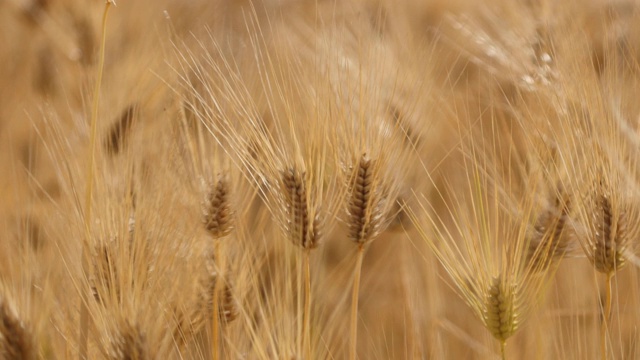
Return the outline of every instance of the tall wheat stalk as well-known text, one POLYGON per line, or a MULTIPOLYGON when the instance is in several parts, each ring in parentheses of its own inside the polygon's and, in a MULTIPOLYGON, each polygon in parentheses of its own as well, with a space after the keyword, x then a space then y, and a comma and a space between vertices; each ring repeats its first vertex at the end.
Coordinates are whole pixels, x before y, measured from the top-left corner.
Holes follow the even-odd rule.
MULTIPOLYGON (((102 20, 102 31, 97 78, 93 94, 92 110, 91 114, 90 133, 89 156, 87 176, 87 184, 85 196, 85 209, 84 218, 85 238, 82 244, 83 251, 82 255, 83 267, 83 271, 87 270, 86 261, 86 248, 91 237, 91 220, 93 188, 95 168, 95 154, 97 131, 97 124, 99 99, 103 73, 106 41, 107 20, 110 7, 116 2, 110 0, 106 0, 102 20)), ((85 292, 81 290, 80 318, 79 323, 79 355, 80 359, 87 360, 89 329, 90 325, 89 312, 85 292)))
POLYGON ((609 335, 613 301, 613 280, 616 273, 625 267, 629 260, 638 251, 635 240, 640 232, 638 224, 640 216, 637 170, 638 159, 636 154, 637 134, 630 130, 629 120, 624 118, 617 100, 619 89, 608 89, 598 77, 597 69, 582 69, 582 78, 563 78, 562 88, 564 97, 559 97, 559 107, 564 106, 557 138, 565 159, 563 165, 571 178, 571 194, 574 206, 569 215, 569 223, 584 253, 596 272, 604 275, 604 301, 600 303, 601 321, 599 339, 600 355, 603 360, 609 358, 611 351, 609 335))
POLYGON ((357 356, 357 333, 358 303, 363 260, 366 246, 378 236, 389 223, 394 214, 391 214, 393 208, 388 206, 387 188, 391 189, 391 184, 387 183, 388 179, 381 178, 381 170, 377 161, 370 159, 367 154, 362 154, 353 167, 354 171, 353 178, 349 187, 349 193, 347 213, 348 217, 346 221, 349 228, 348 237, 357 244, 357 250, 354 270, 352 296, 351 303, 349 359, 355 360, 357 356))
POLYGON ((233 211, 230 201, 230 192, 228 180, 226 175, 220 175, 215 185, 213 185, 207 196, 203 218, 203 222, 207 231, 212 238, 214 250, 213 261, 216 268, 216 277, 212 297, 213 297, 212 340, 212 359, 217 360, 220 356, 220 322, 222 317, 219 312, 221 301, 220 296, 225 284, 223 270, 225 266, 223 256, 223 237, 226 237, 231 232, 233 211))
MULTIPOLYGON (((422 239, 426 241, 451 279, 453 287, 498 343, 501 359, 507 359, 507 340, 516 333, 536 305, 553 274, 562 252, 555 252, 561 239, 556 238, 556 224, 562 213, 553 215, 549 225, 540 227, 540 221, 548 216, 538 203, 537 194, 545 189, 535 173, 525 176, 525 193, 513 179, 516 175, 510 165, 504 173, 500 166, 502 158, 495 150, 497 140, 488 135, 485 140, 472 129, 470 133, 473 138, 471 145, 462 145, 463 161, 464 192, 448 186, 438 191, 446 205, 446 213, 435 213, 431 204, 423 194, 417 194, 419 206, 413 208, 410 216, 422 239), (444 221, 454 221, 454 226, 445 226, 444 221), (538 238, 531 235, 539 232, 538 238)), ((506 163, 513 162, 513 158, 507 158, 506 163)), ((516 152, 512 150, 508 154, 515 156, 516 152)), ((495 128, 492 135, 499 136, 495 128)))

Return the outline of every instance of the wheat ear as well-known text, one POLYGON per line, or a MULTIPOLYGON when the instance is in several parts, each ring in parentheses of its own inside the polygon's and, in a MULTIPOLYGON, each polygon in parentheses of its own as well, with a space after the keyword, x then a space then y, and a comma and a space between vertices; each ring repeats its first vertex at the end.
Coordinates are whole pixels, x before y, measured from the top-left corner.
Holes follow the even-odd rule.
POLYGON ((527 262, 534 272, 540 271, 544 271, 557 262, 564 256, 569 247, 569 242, 568 237, 565 233, 571 204, 570 199, 565 192, 560 190, 555 194, 553 204, 545 209, 538 215, 528 242, 527 262))
POLYGON ((515 289, 502 281, 502 276, 494 277, 486 293, 485 302, 485 309, 483 319, 487 328, 494 337, 500 342, 501 354, 502 358, 505 359, 506 340, 514 334, 518 327, 519 323, 515 305, 515 289))
MULTIPOLYGON (((209 267, 211 270, 201 282, 200 303, 197 310, 198 314, 208 314, 217 313, 218 321, 223 324, 228 324, 237 318, 238 314, 238 310, 233 291, 233 287, 231 281, 228 277, 221 279, 216 271, 216 265, 210 263, 209 267), (220 289, 218 303, 212 302, 211 294, 218 285, 220 289)), ((204 318, 201 316, 196 316, 192 324, 195 329, 201 328, 204 323, 204 318)))
POLYGON ((300 171, 294 166, 293 166, 282 172, 282 183, 285 194, 286 204, 286 209, 288 217, 287 222, 287 229, 293 243, 305 249, 311 249, 316 248, 319 244, 321 235, 320 230, 320 218, 317 214, 312 220, 310 214, 310 207, 305 180, 306 172, 300 171))
POLYGON ((19 319, 17 315, 10 308, 4 299, 0 299, 0 356, 4 359, 27 360, 35 359, 36 357, 34 342, 29 331, 26 327, 24 322, 19 319))

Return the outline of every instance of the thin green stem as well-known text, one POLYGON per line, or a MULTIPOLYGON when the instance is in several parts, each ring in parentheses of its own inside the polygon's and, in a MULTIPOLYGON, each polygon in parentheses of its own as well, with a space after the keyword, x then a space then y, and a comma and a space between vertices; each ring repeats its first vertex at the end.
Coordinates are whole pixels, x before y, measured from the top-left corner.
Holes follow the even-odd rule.
POLYGON ((359 290, 360 284, 362 264, 364 255, 364 245, 360 244, 357 251, 352 294, 350 327, 350 353, 349 360, 355 360, 357 356, 357 329, 358 307, 359 290))

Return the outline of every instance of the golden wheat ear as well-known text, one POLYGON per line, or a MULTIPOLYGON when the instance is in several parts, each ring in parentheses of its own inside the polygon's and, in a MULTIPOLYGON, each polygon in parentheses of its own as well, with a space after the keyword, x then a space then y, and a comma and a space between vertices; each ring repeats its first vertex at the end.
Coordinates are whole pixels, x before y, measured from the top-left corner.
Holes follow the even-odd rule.
POLYGON ((549 196, 552 200, 538 214, 532 229, 529 235, 528 247, 526 257, 528 265, 534 272, 539 271, 544 271, 561 260, 569 250, 571 246, 571 238, 567 231, 571 206, 571 200, 570 195, 565 191, 559 188, 556 193, 549 196))
POLYGON ((226 236, 231 233, 233 226, 233 217, 234 213, 230 199, 229 181, 227 175, 220 175, 215 185, 210 185, 210 189, 206 197, 202 220, 206 230, 215 240, 226 236))
POLYGON ((372 190, 374 165, 367 155, 363 154, 359 160, 356 167, 356 173, 351 188, 351 195, 349 200, 348 211, 349 218, 347 222, 349 229, 349 238, 361 245, 369 241, 377 228, 382 217, 381 214, 375 214, 379 209, 373 201, 372 190))
POLYGON ((306 180, 306 172, 297 170, 297 168, 293 166, 282 172, 281 183, 282 189, 285 195, 286 203, 286 211, 288 216, 287 223, 287 228, 291 241, 296 245, 304 249, 312 249, 317 247, 320 243, 320 219, 318 214, 312 220, 310 205, 308 199, 306 180))
POLYGON ((483 316, 483 320, 487 328, 496 339, 503 343, 516 332, 520 324, 518 317, 517 308, 515 304, 516 298, 516 289, 513 284, 509 284, 504 281, 502 276, 495 276, 492 280, 485 294, 485 310, 483 316))
POLYGON ((221 324, 227 324, 235 320, 238 315, 238 309, 231 281, 230 275, 227 270, 223 279, 217 272, 217 265, 212 262, 213 259, 208 259, 206 266, 208 270, 205 276, 199 281, 199 300, 196 308, 196 312, 194 328, 201 328, 204 324, 204 319, 213 316, 215 310, 221 324), (219 285, 219 296, 217 300, 217 304, 213 303, 214 300, 211 295, 219 285), (217 307, 217 310, 213 307, 217 307))

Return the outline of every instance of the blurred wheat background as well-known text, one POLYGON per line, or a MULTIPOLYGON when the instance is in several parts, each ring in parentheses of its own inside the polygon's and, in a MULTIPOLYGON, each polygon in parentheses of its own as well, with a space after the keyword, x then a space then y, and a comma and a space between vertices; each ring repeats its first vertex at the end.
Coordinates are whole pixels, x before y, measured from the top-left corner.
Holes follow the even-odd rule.
POLYGON ((5 0, 0 2, 0 359, 640 359, 640 155, 640 2, 628 0, 448 0, 154 0, 105 2, 98 0, 5 0))

